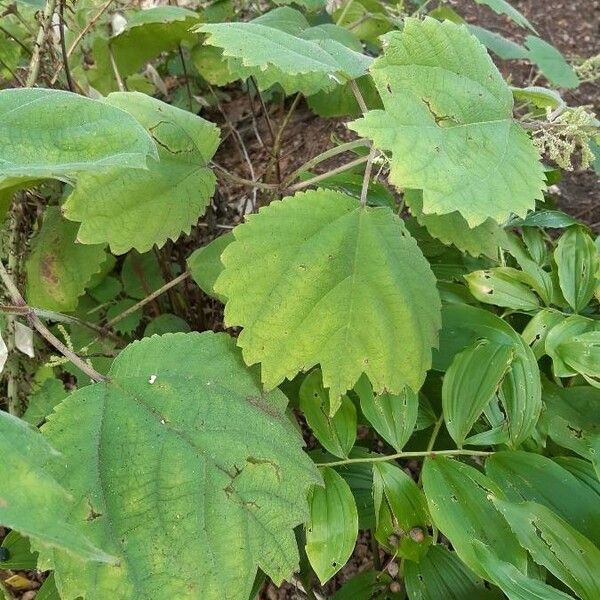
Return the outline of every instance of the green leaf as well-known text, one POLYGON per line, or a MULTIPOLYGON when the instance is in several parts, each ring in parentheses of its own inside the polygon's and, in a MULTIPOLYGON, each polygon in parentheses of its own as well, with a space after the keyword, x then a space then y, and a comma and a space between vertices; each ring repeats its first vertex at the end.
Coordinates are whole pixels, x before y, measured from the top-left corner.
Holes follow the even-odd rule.
POLYGON ((116 358, 109 372, 111 382, 89 386, 70 395, 44 426, 44 434, 63 454, 51 467, 56 476, 73 494, 76 504, 69 518, 119 558, 119 568, 105 567, 79 561, 55 550, 49 558, 55 569, 58 587, 63 600, 83 597, 122 600, 133 598, 187 598, 247 600, 259 566, 278 585, 298 567, 298 554, 293 529, 308 518, 307 490, 322 480, 310 459, 301 451, 302 439, 284 412, 287 400, 278 390, 264 396, 255 373, 246 369, 232 340, 224 334, 192 333, 146 338, 130 345, 116 358))
MULTIPOLYGON (((523 88, 513 87, 512 92, 515 99, 527 102, 539 108, 547 108, 556 109, 560 107, 564 108, 567 106, 565 102, 557 91, 539 86, 530 86, 523 88)), ((535 225, 541 218, 544 219, 549 216, 557 216, 559 220, 565 220, 571 224, 578 223, 575 219, 567 215, 561 211, 546 210, 532 212, 522 223, 535 225)), ((552 226, 552 220, 549 220, 549 224, 544 226, 552 226)))
POLYGON ((367 570, 359 573, 345 582, 340 589, 331 596, 329 600, 402 600, 401 594, 395 594, 388 589, 393 580, 387 573, 371 570, 367 570))
POLYGON ((490 546, 497 558, 511 564, 524 573, 526 568, 526 555, 505 520, 493 505, 493 498, 503 498, 502 493, 493 481, 474 468, 449 458, 439 457, 425 459, 423 470, 423 486, 432 519, 441 532, 448 538, 460 559, 479 576, 487 578, 487 571, 478 552, 473 548, 473 541, 476 540, 490 546))
POLYGON ((523 14, 516 9, 506 0, 475 0, 476 3, 486 5, 498 14, 506 15, 507 16, 516 23, 522 27, 535 31, 533 27, 523 14))
POLYGON ((455 357, 444 377, 442 391, 442 406, 447 429, 455 443, 461 448, 466 437, 492 399, 510 366, 514 356, 514 350, 509 346, 488 341, 483 339, 470 346, 455 357))
POLYGON ((495 54, 500 58, 504 60, 517 59, 523 59, 528 58, 528 52, 526 48, 504 37, 499 34, 479 26, 470 24, 468 27, 469 31, 489 50, 495 54))
POLYGON ((182 318, 170 313, 163 313, 151 321, 146 327, 144 331, 144 336, 147 337, 154 335, 162 335, 168 333, 177 333, 179 332, 188 333, 191 329, 188 323, 182 318))
POLYGON ((500 560, 494 552, 483 543, 473 540, 473 551, 479 555, 482 566, 487 570, 488 574, 487 578, 500 587, 510 600, 573 600, 572 596, 566 594, 550 586, 538 579, 530 578, 512 564, 508 562, 500 560))
POLYGON ((18 531, 36 541, 39 546, 46 548, 58 548, 75 561, 74 554, 93 561, 111 561, 114 559, 95 547, 84 535, 81 528, 67 522, 68 513, 71 508, 71 497, 44 468, 43 463, 50 458, 59 455, 34 428, 4 411, 0 411, 0 479, 5 482, 0 493, 0 524, 18 531))
POLYGON ((386 109, 371 111, 349 126, 360 135, 372 139, 376 148, 392 152, 390 182, 402 188, 423 189, 423 213, 447 214, 458 211, 472 228, 490 218, 502 224, 513 212, 522 217, 535 206, 536 199, 541 199, 544 180, 539 156, 526 132, 512 117, 513 102, 512 93, 481 44, 464 26, 427 17, 424 21, 406 18, 403 31, 388 33, 385 54, 375 61, 371 71, 386 109))
POLYGON ((545 506, 530 501, 517 504, 499 500, 495 500, 496 505, 508 522, 519 541, 528 551, 536 562, 545 567, 574 591, 584 600, 596 600, 600 595, 600 574, 598 570, 600 563, 600 551, 592 542, 545 506))
POLYGON ((159 161, 149 161, 149 169, 143 172, 117 168, 101 173, 91 173, 80 176, 74 190, 68 197, 64 205, 64 213, 67 218, 81 223, 78 239, 85 244, 108 243, 115 254, 122 254, 135 247, 139 252, 149 251, 154 244, 162 247, 169 238, 174 240, 183 232, 188 232, 205 210, 214 191, 216 177, 207 166, 219 144, 219 133, 215 125, 197 116, 140 93, 131 92, 109 94, 106 102, 130 113, 151 135, 158 145, 159 161))
POLYGON ((571 216, 561 211, 555 210, 542 210, 531 213, 524 219, 511 219, 510 226, 523 227, 565 228, 581 223, 571 216))
POLYGON ((300 407, 310 428, 321 445, 335 456, 342 458, 347 458, 356 440, 357 430, 357 420, 356 409, 353 402, 347 396, 343 396, 338 411, 332 416, 329 394, 323 387, 321 372, 317 369, 305 377, 300 388, 299 396, 300 400, 300 407))
POLYGON ((566 61, 562 54, 552 45, 536 36, 528 35, 526 41, 529 59, 537 65, 544 76, 553 84, 559 87, 566 88, 576 88, 580 83, 578 76, 573 69, 566 61))
POLYGON ((79 297, 83 295, 88 283, 94 274, 99 272, 106 257, 104 245, 87 246, 77 242, 77 226, 62 218, 59 207, 48 207, 45 212, 42 226, 33 241, 31 252, 26 261, 25 266, 27 279, 26 290, 26 297, 29 304, 36 307, 61 312, 71 312, 76 309, 79 297))
POLYGON ((2 542, 0 547, 6 552, 8 552, 8 559, 4 560, 0 559, 0 568, 4 570, 6 569, 15 570, 35 570, 37 567, 37 553, 32 552, 28 538, 13 530, 8 533, 2 542))
POLYGON ((467 568, 454 552, 449 551, 444 545, 433 545, 419 563, 408 561, 404 564, 405 581, 409 600, 498 600, 502 597, 497 589, 489 589, 485 587, 484 581, 467 568))
POLYGON ((329 190, 317 190, 299 194, 263 208, 234 230, 236 241, 226 248, 221 257, 225 269, 215 284, 216 292, 226 297, 225 320, 228 326, 244 326, 238 340, 247 364, 262 363, 262 380, 268 389, 317 364, 321 365, 324 386, 329 389, 332 412, 338 407, 341 396, 353 387, 363 373, 367 375, 376 393, 399 394, 406 385, 418 391, 431 364, 431 346, 435 344, 439 325, 439 298, 429 265, 397 216, 388 208, 361 207, 354 198, 329 190))
MULTIPOLYGON (((320 116, 329 118, 346 116, 359 117, 362 112, 349 84, 344 85, 338 85, 329 91, 321 91, 308 97, 307 102, 309 107, 312 111, 320 116)), ((356 83, 366 104, 370 108, 381 108, 381 101, 372 79, 369 75, 365 75, 356 79, 356 83)))
POLYGON ((431 537, 428 532, 428 526, 431 522, 423 494, 411 477, 398 467, 387 462, 381 462, 373 464, 373 493, 377 525, 375 534, 378 541, 396 555, 418 563, 427 552, 431 542, 431 537))
POLYGON ((147 157, 157 158, 156 148, 148 133, 125 111, 74 93, 38 88, 21 88, 0 91, 0 116, 4 127, 3 142, 0 151, 0 177, 26 177, 67 179, 81 172, 94 172, 117 166, 124 168, 146 169, 147 157), (101 131, 101 136, 92 134, 101 131))
POLYGON ((254 76, 260 89, 266 89, 278 82, 288 94, 298 91, 308 96, 322 90, 331 89, 338 83, 364 75, 372 59, 360 53, 360 47, 350 32, 332 24, 311 27, 301 13, 288 7, 282 7, 271 11, 251 21, 200 25, 196 31, 208 34, 205 43, 223 49, 223 56, 229 59, 229 69, 242 79, 254 76))
POLYGON ((486 473, 503 491, 506 498, 513 502, 532 501, 548 507, 596 544, 600 543, 600 515, 598 511, 598 497, 574 476, 549 458, 529 452, 513 451, 511 452, 498 452, 486 461, 486 473))
POLYGON ((458 211, 442 215, 423 213, 423 198, 421 190, 405 190, 404 197, 412 215, 417 219, 418 223, 426 228, 430 235, 447 245, 452 244, 462 251, 470 254, 475 257, 483 255, 497 261, 500 247, 504 244, 506 236, 504 229, 490 218, 472 229, 458 211))
POLYGON ((590 235, 582 227, 569 227, 561 236, 554 252, 554 258, 556 262, 560 287, 564 297, 575 312, 579 312, 586 307, 592 298, 599 281, 600 269, 600 256, 590 235))
POLYGON ((212 85, 223 86, 236 80, 236 75, 232 74, 228 66, 227 60, 223 58, 223 53, 221 49, 216 47, 204 45, 198 45, 193 48, 191 54, 192 62, 201 76, 212 85))
POLYGON ((295 4, 301 7, 310 12, 319 12, 324 9, 326 4, 325 0, 274 0, 274 4, 283 5, 295 4))
POLYGON ((321 472, 326 487, 315 486, 312 490, 309 500, 310 508, 310 517, 306 525, 306 552, 311 565, 322 584, 327 581, 344 566, 352 554, 358 534, 358 517, 355 501, 348 485, 338 473, 330 468, 323 468, 321 472))
POLYGON ((409 388, 404 388, 400 394, 390 394, 385 392, 376 396, 368 379, 363 375, 353 389, 359 397, 361 409, 364 415, 380 436, 390 444, 397 452, 401 451, 413 433, 417 421, 419 404, 418 395, 409 388))
POLYGON ((227 300, 222 296, 219 296, 214 289, 215 283, 224 268, 220 258, 223 252, 235 239, 233 233, 229 232, 215 239, 208 244, 196 250, 188 259, 188 266, 194 280, 201 289, 208 295, 224 302, 227 300))
POLYGON ((176 6, 157 6, 150 9, 130 11, 126 13, 127 25, 119 34, 110 39, 110 43, 119 73, 124 76, 134 73, 152 58, 156 57, 162 52, 177 49, 180 43, 185 42, 192 43, 196 37, 189 31, 193 26, 199 23, 200 19, 198 14, 190 10, 176 6))
POLYGON ((532 311, 539 308, 539 300, 531 288, 537 287, 536 282, 531 276, 524 272, 510 267, 498 267, 490 269, 475 271, 464 276, 471 292, 476 299, 484 303, 516 310, 532 311))
POLYGON ((137 300, 143 299, 165 284, 163 276, 155 254, 151 253, 138 254, 136 251, 128 253, 123 263, 121 275, 124 289, 127 295, 137 300))
POLYGON ((29 397, 27 409, 22 417, 24 421, 34 426, 39 426, 47 417, 52 411, 67 395, 64 384, 61 380, 54 378, 48 378, 29 397))
POLYGON ((560 457, 554 458, 554 461, 562 467, 567 470, 591 490, 600 498, 600 482, 592 464, 588 461, 575 457, 570 456, 566 457, 560 457))
POLYGON ((54 574, 50 573, 39 590, 36 595, 36 600, 61 600, 56 587, 54 579, 54 574))
MULTIPOLYGON (((141 309, 138 309, 133 312, 112 326, 115 331, 124 335, 129 335, 133 334, 139 325, 143 317, 143 313, 141 309)), ((135 300, 129 298, 125 298, 118 301, 110 306, 106 313, 106 317, 107 321, 110 321, 137 304, 135 300)))

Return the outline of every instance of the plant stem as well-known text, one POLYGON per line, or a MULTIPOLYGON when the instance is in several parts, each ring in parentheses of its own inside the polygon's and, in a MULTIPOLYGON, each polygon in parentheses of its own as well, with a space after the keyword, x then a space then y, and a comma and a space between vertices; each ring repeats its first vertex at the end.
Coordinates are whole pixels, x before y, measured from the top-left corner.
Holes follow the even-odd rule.
POLYGON ((107 327, 112 327, 116 324, 147 304, 151 302, 161 295, 189 277, 192 274, 188 271, 186 271, 147 296, 134 305, 124 311, 107 322, 107 327))
POLYGON ((369 156, 362 156, 350 162, 333 169, 325 173, 320 174, 305 181, 300 182, 287 188, 286 192, 294 193, 300 190, 315 184, 336 174, 340 173, 367 162, 369 156))
MULTIPOLYGON (((84 37, 95 25, 99 19, 110 6, 114 0, 107 0, 107 1, 92 18, 76 37, 70 46, 66 54, 67 60, 72 55, 75 49, 84 37)), ((55 84, 61 71, 64 66, 64 61, 57 68, 50 82, 52 86, 55 84)))
POLYGON ((56 0, 47 0, 41 20, 40 25, 33 49, 28 75, 26 81, 26 87, 33 87, 37 80, 39 73, 42 47, 43 47, 48 30, 52 22, 52 18, 56 8, 56 0))
POLYGON ((107 46, 109 57, 110 62, 117 84, 119 91, 122 92, 127 91, 123 80, 118 69, 114 55, 110 42, 110 40, 107 46))
POLYGON ((372 147, 367 157, 367 162, 364 173, 361 191, 360 200, 361 206, 365 207, 367 203, 368 189, 372 168, 373 160, 377 151, 372 147))
POLYGON ((354 0, 348 0, 345 5, 340 15, 336 21, 336 25, 340 25, 346 16, 349 9, 352 5, 354 0))
POLYGON ((64 26, 64 10, 65 0, 59 0, 59 23, 60 43, 63 60, 64 69, 68 87, 71 92, 75 92, 76 90, 72 78, 69 66, 65 41, 64 26))
POLYGON ((21 40, 8 30, 1 26, 0 27, 0 31, 6 35, 6 36, 14 41, 30 56, 32 55, 32 52, 30 48, 21 41, 21 40))
POLYGON ((363 114, 368 112, 368 108, 360 90, 357 85, 356 80, 350 80, 349 84, 361 111, 363 114))
MULTIPOLYGON (((444 419, 442 413, 435 423, 429 440, 426 449, 427 452, 432 452, 436 441, 442 426, 444 419)), ((421 486, 422 480, 422 468, 418 478, 418 485, 421 486)))
POLYGON ((327 150, 312 158, 297 169, 287 178, 283 184, 286 187, 292 183, 303 172, 311 169, 318 164, 342 153, 353 150, 354 148, 371 145, 371 141, 364 139, 359 139, 348 142, 327 150))
POLYGON ((318 468, 338 466, 342 466, 350 464, 367 463, 386 462, 398 459, 435 457, 438 456, 476 456, 485 457, 493 455, 495 452, 485 451, 463 450, 457 449, 455 450, 428 451, 402 452, 394 454, 381 456, 348 459, 326 463, 317 464, 318 468))
POLYGON ((276 184, 268 184, 239 177, 236 175, 229 172, 225 168, 211 160, 211 166, 214 168, 227 179, 233 183, 241 185, 246 185, 251 187, 255 187, 259 189, 272 190, 276 190, 280 187, 276 184))
POLYGON ((57 350, 93 380, 97 382, 108 381, 108 378, 97 372, 94 368, 89 365, 64 344, 46 327, 40 319, 28 306, 7 271, 2 261, 0 261, 0 278, 4 284, 12 301, 15 305, 27 309, 26 317, 30 325, 48 342, 57 350))

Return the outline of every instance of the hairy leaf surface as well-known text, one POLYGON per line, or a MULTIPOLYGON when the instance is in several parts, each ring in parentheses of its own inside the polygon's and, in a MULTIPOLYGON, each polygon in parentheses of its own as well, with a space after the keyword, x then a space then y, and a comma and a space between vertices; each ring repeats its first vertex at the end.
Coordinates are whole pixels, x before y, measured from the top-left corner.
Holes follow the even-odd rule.
POLYGON ((407 385, 416 390, 421 386, 426 370, 431 366, 431 346, 436 343, 440 304, 433 275, 426 260, 398 217, 388 208, 361 207, 354 198, 329 190, 315 190, 270 204, 233 231, 236 241, 227 247, 221 257, 225 269, 215 284, 215 291, 228 298, 224 316, 227 325, 244 327, 237 341, 248 364, 262 363, 262 381, 268 389, 319 363, 322 369, 324 387, 329 389, 332 412, 336 410, 343 394, 353 387, 363 372, 367 375, 376 393, 388 392, 398 394, 407 385))
POLYGON ((81 223, 78 238, 85 244, 108 243, 115 254, 122 254, 135 247, 139 252, 149 251, 154 244, 161 246, 169 239, 175 239, 183 232, 189 232, 191 227, 204 212, 214 191, 215 176, 207 166, 219 143, 219 134, 216 126, 197 116, 140 93, 117 93, 109 94, 105 102, 130 112, 150 134, 158 147, 159 161, 149 161, 149 170, 144 172, 118 168, 101 173, 85 174, 80 177, 74 190, 64 205, 65 217, 81 223))
POLYGON ((511 91, 479 41, 463 26, 426 17, 425 21, 407 18, 403 31, 388 33, 385 54, 375 61, 371 70, 385 108, 369 112, 349 126, 361 135, 372 139, 376 147, 392 153, 390 181, 399 187, 423 189, 423 212, 439 214, 459 212, 471 227, 483 224, 489 217, 502 224, 513 212, 523 217, 542 196, 544 181, 539 156, 525 130, 512 119, 513 100, 511 91))
POLYGON ((50 418, 43 432, 64 455, 51 465, 56 478, 72 492, 76 503, 69 520, 83 528, 91 539, 119 557, 118 565, 104 567, 78 561, 58 550, 49 557, 56 570, 56 581, 63 600, 111 598, 115 600, 208 599, 248 600, 258 566, 278 583, 290 575, 299 562, 293 528, 308 518, 306 493, 310 485, 320 483, 320 477, 311 461, 301 450, 302 440, 284 412, 287 400, 279 390, 263 396, 256 375, 246 369, 232 340, 223 334, 195 333, 146 338, 127 347, 115 360, 109 372, 111 383, 91 385, 72 394, 50 418))
POLYGON ((332 89, 335 85, 349 79, 355 79, 365 74, 372 59, 360 53, 360 46, 350 32, 331 24, 310 27, 302 13, 288 7, 280 7, 248 22, 221 23, 200 25, 196 30, 208 34, 206 43, 223 49, 223 56, 229 59, 229 69, 241 78, 254 77, 261 89, 266 89, 279 82, 288 94, 299 91, 308 96, 322 90, 332 89))
POLYGON ((156 149, 151 137, 131 115, 117 107, 68 92, 38 88, 6 89, 0 92, 0 114, 3 130, 3 140, 0 149, 0 177, 68 178, 80 172, 97 171, 113 167, 145 169, 147 157, 157 157, 156 149))

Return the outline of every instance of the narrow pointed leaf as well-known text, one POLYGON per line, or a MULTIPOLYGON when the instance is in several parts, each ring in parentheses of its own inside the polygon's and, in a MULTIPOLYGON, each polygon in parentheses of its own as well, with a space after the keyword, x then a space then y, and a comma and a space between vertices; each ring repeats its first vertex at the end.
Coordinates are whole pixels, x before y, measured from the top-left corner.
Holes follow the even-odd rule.
POLYGON ((312 567, 322 583, 327 581, 346 564, 354 549, 358 533, 358 517, 355 501, 348 485, 338 473, 330 468, 323 468, 321 472, 326 487, 315 486, 310 495, 310 517, 306 526, 306 552, 312 567))
POLYGON ((474 0, 479 4, 484 4, 486 5, 497 13, 505 15, 522 27, 525 27, 534 30, 531 24, 523 14, 513 7, 511 3, 506 0, 474 0))
POLYGON ((529 50, 528 55, 529 59, 537 65, 544 76, 553 84, 559 87, 568 88, 575 88, 579 86, 580 81, 576 73, 568 63, 558 49, 536 36, 529 35, 526 40, 526 44, 529 50))
POLYGON ((321 372, 317 369, 306 377, 302 383, 299 394, 300 402, 300 407, 310 428, 321 445, 335 456, 342 458, 347 458, 356 440, 357 430, 357 418, 355 405, 347 396, 343 396, 339 409, 332 416, 328 391, 323 388, 321 372))
POLYGON ((523 572, 526 567, 526 555, 505 520, 492 503, 495 498, 503 498, 503 494, 494 482, 476 469, 463 463, 439 456, 433 459, 426 459, 423 470, 423 486, 432 519, 439 529, 450 541, 461 560, 478 575, 487 579, 487 570, 479 554, 473 547, 473 541, 477 540, 491 547, 498 558, 523 572))
POLYGON ((531 288, 536 284, 526 273, 509 267, 499 267, 491 269, 475 271, 465 276, 469 289, 475 298, 484 303, 519 310, 531 311, 539 308, 539 300, 531 288))
POLYGON ((509 346, 483 340, 469 347, 455 357, 444 378, 442 390, 442 404, 447 430, 460 448, 475 423, 496 392, 506 373, 514 357, 514 350, 509 346))
POLYGON ((496 505, 508 522, 522 546, 526 548, 536 562, 543 566, 580 596, 582 600, 596 600, 600 595, 600 573, 598 569, 600 562, 600 551, 591 541, 546 507, 532 502, 514 503, 496 500, 496 505))
POLYGON ((360 400, 361 411, 375 429, 396 451, 400 452, 415 430, 418 414, 419 403, 417 394, 407 387, 398 395, 386 393, 375 395, 371 385, 367 378, 363 375, 354 388, 360 400))
POLYGON ((399 218, 388 208, 361 207, 358 201, 344 194, 328 190, 318 190, 299 194, 263 208, 234 230, 236 241, 227 247, 221 257, 225 269, 215 284, 215 291, 228 298, 224 316, 227 325, 244 327, 237 341, 248 364, 261 363, 262 379, 268 389, 316 364, 321 365, 324 386, 329 389, 332 412, 336 409, 343 394, 353 387, 363 373, 367 375, 376 393, 386 392, 397 394, 407 385, 416 390, 422 385, 425 372, 430 366, 431 346, 435 344, 439 320, 439 299, 430 267, 399 218))

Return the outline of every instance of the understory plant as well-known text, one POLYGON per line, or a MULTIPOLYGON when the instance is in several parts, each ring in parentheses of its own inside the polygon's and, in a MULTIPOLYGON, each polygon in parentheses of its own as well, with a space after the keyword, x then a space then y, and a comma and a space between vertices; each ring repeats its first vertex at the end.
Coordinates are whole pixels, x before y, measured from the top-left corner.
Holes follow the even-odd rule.
POLYGON ((46 572, 37 600, 250 600, 269 582, 307 599, 543 600, 600 599, 600 242, 586 225, 556 208, 554 193, 562 171, 598 167, 599 125, 589 106, 568 106, 563 92, 592 79, 594 56, 568 62, 508 1, 475 0, 503 16, 524 37, 521 44, 463 19, 450 3, 365 0, 238 3, 228 0, 144 9, 115 3, 21 0, 7 7, 0 22, 0 207, 3 224, 0 364, 3 369, 0 420, 0 524, 7 529, 0 550, 0 592, 9 600, 37 584, 33 571, 46 572), (290 169, 284 131, 305 107, 323 119, 341 118, 345 136, 331 139, 325 151, 290 169), (250 98, 253 127, 268 157, 258 171, 225 107, 231 97, 250 98), (244 202, 242 218, 214 227, 219 190, 229 185, 244 202), (530 62, 533 76, 518 86, 505 81, 496 63, 530 62), (222 165, 224 139, 241 151, 237 170, 222 165), (369 547, 367 564, 348 577, 356 543, 369 547))

